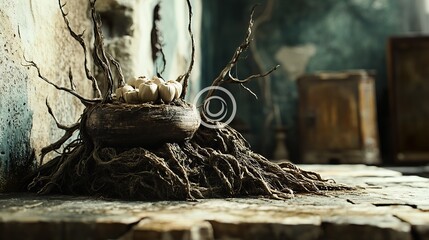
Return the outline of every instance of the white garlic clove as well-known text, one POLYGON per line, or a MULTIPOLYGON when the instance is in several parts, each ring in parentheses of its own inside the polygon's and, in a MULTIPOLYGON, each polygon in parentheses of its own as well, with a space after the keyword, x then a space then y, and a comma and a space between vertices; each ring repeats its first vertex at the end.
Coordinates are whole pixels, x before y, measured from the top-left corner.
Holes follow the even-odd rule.
POLYGON ((134 90, 135 91, 129 91, 124 94, 124 98, 126 103, 135 104, 139 103, 140 102, 138 94, 138 92, 134 90))
POLYGON ((165 83, 165 81, 163 79, 156 76, 153 76, 152 80, 151 81, 158 85, 158 86, 165 83))
POLYGON ((139 87, 139 98, 141 102, 146 103, 144 102, 149 102, 156 101, 158 98, 159 92, 158 87, 159 86, 152 82, 145 82, 147 83, 142 83, 139 87))
POLYGON ((135 87, 135 83, 138 78, 136 77, 132 77, 128 79, 127 84, 133 87, 135 87))
POLYGON ((145 76, 140 76, 137 78, 145 81, 150 81, 150 79, 149 79, 145 76))
POLYGON ((117 88, 115 92, 116 96, 116 100, 117 98, 118 100, 123 97, 123 91, 122 87, 118 88, 117 88))
POLYGON ((145 82, 144 81, 140 79, 139 79, 135 81, 135 88, 138 89, 141 84, 145 82))
POLYGON ((182 93, 183 88, 182 84, 175 80, 170 80, 166 83, 169 83, 174 84, 174 85, 176 89, 176 93, 174 98, 176 99, 179 98, 182 93))
POLYGON ((147 82, 151 80, 149 80, 145 77, 140 77, 135 81, 134 86, 137 90, 141 84, 147 82))
POLYGON ((122 90, 122 97, 124 97, 125 93, 130 91, 134 91, 135 89, 131 86, 127 84, 125 85, 121 88, 122 90))
POLYGON ((176 93, 176 88, 174 85, 174 84, 169 83, 166 83, 159 85, 159 93, 162 100, 166 103, 168 103, 174 100, 176 93))

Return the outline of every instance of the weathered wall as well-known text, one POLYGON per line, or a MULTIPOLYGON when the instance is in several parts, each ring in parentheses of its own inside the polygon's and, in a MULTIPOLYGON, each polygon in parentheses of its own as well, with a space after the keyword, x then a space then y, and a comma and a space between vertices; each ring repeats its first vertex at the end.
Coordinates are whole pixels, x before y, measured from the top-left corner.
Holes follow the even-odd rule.
MULTIPOLYGON (((83 54, 78 44, 69 36, 60 13, 57 1, 19 1, 5 0, 0 2, 0 70, 1 75, 0 87, 1 91, 0 100, 0 190, 12 186, 29 168, 33 147, 37 156, 41 148, 59 137, 61 133, 54 125, 45 105, 45 99, 48 99, 59 120, 64 123, 75 123, 83 109, 78 101, 66 94, 57 91, 52 87, 38 79, 35 69, 22 66, 25 62, 23 56, 36 62, 40 67, 43 75, 59 85, 69 86, 67 69, 71 68, 74 74, 74 79, 78 80, 83 79, 84 73, 82 68, 83 60, 83 54)), ((85 0, 68 1, 66 9, 69 13, 71 25, 79 31, 90 28, 90 23, 87 19, 87 4, 85 0)), ((78 91, 87 97, 92 97, 92 91, 87 81, 76 81, 78 91)))

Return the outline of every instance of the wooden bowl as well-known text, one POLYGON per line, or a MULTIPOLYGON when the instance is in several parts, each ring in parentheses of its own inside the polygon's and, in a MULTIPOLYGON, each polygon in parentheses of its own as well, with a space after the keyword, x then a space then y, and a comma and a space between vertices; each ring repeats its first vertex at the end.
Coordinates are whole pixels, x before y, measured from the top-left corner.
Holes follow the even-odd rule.
POLYGON ((179 143, 191 138, 200 125, 200 119, 198 111, 193 107, 189 105, 183 106, 168 105, 162 104, 158 105, 146 104, 101 104, 94 107, 88 111, 88 117, 86 123, 86 131, 93 141, 103 146, 114 147, 154 147, 169 142, 174 142, 179 143))

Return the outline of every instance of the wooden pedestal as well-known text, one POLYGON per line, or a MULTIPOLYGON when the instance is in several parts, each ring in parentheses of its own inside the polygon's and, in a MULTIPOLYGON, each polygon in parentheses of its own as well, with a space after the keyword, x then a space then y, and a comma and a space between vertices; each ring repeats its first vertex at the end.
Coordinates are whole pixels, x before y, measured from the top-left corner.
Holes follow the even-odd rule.
POLYGON ((365 71, 349 71, 351 72, 329 73, 321 73, 313 75, 308 75, 300 77, 298 81, 300 100, 299 114, 300 136, 301 160, 304 163, 358 163, 375 164, 379 163, 378 136, 377 130, 376 113, 374 78, 365 71))

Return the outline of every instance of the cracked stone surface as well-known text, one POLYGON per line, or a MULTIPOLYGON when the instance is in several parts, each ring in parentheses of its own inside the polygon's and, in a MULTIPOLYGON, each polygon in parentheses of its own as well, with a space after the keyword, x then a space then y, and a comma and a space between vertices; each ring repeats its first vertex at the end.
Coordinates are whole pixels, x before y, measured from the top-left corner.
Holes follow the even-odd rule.
POLYGON ((331 192, 321 195, 301 194, 287 200, 274 200, 263 198, 206 199, 195 202, 173 201, 146 202, 138 201, 126 201, 74 196, 39 196, 21 193, 0 195, 0 239, 175 239, 198 240, 225 239, 429 239, 429 179, 412 176, 402 176, 399 172, 361 165, 337 166, 301 165, 302 168, 319 172, 326 178, 333 178, 338 182, 364 187, 358 190, 345 192, 331 192))

